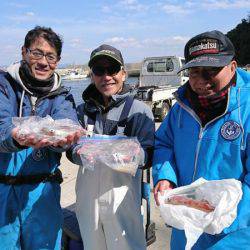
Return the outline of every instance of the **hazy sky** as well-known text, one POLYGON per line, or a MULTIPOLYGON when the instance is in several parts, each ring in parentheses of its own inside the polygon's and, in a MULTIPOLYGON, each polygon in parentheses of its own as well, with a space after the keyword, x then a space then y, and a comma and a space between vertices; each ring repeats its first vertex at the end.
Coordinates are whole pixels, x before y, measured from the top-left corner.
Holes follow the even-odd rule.
POLYGON ((103 43, 110 44, 120 49, 124 56, 125 62, 138 62, 147 56, 175 55, 182 56, 184 46, 187 40, 197 34, 209 30, 218 29, 225 33, 232 29, 250 14, 250 0, 190 0, 186 1, 170 0, 105 0, 107 1, 87 0, 45 0, 41 1, 35 0, 1 0, 0 3, 1 14, 0 19, 0 43, 1 47, 0 56, 0 65, 7 65, 15 61, 20 60, 21 48, 26 33, 36 25, 47 26, 52 28, 63 37, 64 43, 61 63, 87 63, 91 50, 103 43))

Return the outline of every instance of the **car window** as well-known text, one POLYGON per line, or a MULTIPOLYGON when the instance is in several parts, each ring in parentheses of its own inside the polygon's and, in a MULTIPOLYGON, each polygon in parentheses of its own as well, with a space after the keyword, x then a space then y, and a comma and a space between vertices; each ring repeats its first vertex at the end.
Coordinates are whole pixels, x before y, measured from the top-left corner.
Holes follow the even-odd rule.
POLYGON ((166 62, 166 72, 170 72, 174 70, 174 65, 172 59, 167 59, 166 62))
POLYGON ((153 72, 153 62, 149 62, 147 66, 147 72, 153 72))
POLYGON ((169 58, 164 60, 158 61, 154 61, 148 62, 147 67, 147 72, 170 72, 174 70, 174 64, 171 58, 169 58))
POLYGON ((165 62, 164 61, 162 62, 160 61, 156 62, 158 61, 154 62, 154 72, 165 72, 165 62))

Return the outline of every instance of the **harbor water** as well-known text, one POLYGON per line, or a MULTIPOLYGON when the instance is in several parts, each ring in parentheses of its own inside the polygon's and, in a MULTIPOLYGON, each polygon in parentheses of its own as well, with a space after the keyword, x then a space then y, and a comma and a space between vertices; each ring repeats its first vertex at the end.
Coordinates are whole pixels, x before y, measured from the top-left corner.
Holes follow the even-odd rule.
MULTIPOLYGON (((63 86, 70 88, 70 90, 75 100, 76 105, 80 105, 78 104, 82 103, 82 93, 86 87, 90 84, 90 78, 85 78, 81 80, 63 80, 62 83, 63 86)), ((127 84, 136 85, 138 82, 138 78, 136 77, 128 77, 126 81, 127 84)))

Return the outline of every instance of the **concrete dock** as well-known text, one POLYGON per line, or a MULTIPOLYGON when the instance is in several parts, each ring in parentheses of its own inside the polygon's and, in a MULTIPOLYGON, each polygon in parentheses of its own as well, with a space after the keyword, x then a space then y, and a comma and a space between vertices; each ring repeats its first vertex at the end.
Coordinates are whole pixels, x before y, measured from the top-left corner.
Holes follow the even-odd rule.
MULTIPOLYGON (((75 185, 76 177, 78 169, 78 166, 74 164, 67 160, 67 159, 64 153, 63 156, 61 160, 61 166, 60 168, 63 174, 64 180, 65 181, 61 184, 62 190, 61 199, 61 203, 62 207, 66 207, 74 203, 75 203, 76 198, 75 191, 75 185)), ((155 242, 146 249, 149 250, 169 250, 169 244, 170 240, 171 230, 165 226, 163 221, 159 213, 159 210, 154 203, 154 199, 151 191, 151 219, 156 225, 156 242, 155 242)))

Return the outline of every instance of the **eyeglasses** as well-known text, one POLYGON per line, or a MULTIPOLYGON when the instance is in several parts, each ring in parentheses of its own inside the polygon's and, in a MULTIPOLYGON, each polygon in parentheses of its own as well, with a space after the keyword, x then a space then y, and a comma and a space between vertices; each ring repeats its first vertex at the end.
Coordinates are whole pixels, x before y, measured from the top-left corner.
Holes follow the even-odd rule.
POLYGON ((224 67, 202 67, 200 68, 190 68, 188 72, 189 77, 196 78, 194 77, 199 77, 201 76, 207 79, 208 78, 212 78, 216 76, 224 67))
POLYGON ((113 64, 115 65, 111 65, 106 67, 98 65, 97 66, 93 66, 91 69, 94 75, 98 76, 102 76, 106 73, 107 75, 112 76, 116 75, 122 68, 122 66, 117 64, 113 64))
POLYGON ((31 57, 36 60, 40 60, 41 59, 45 56, 46 59, 48 63, 54 64, 58 61, 59 57, 56 55, 51 53, 45 54, 45 53, 41 51, 36 49, 32 50, 28 48, 27 49, 27 50, 31 57))

